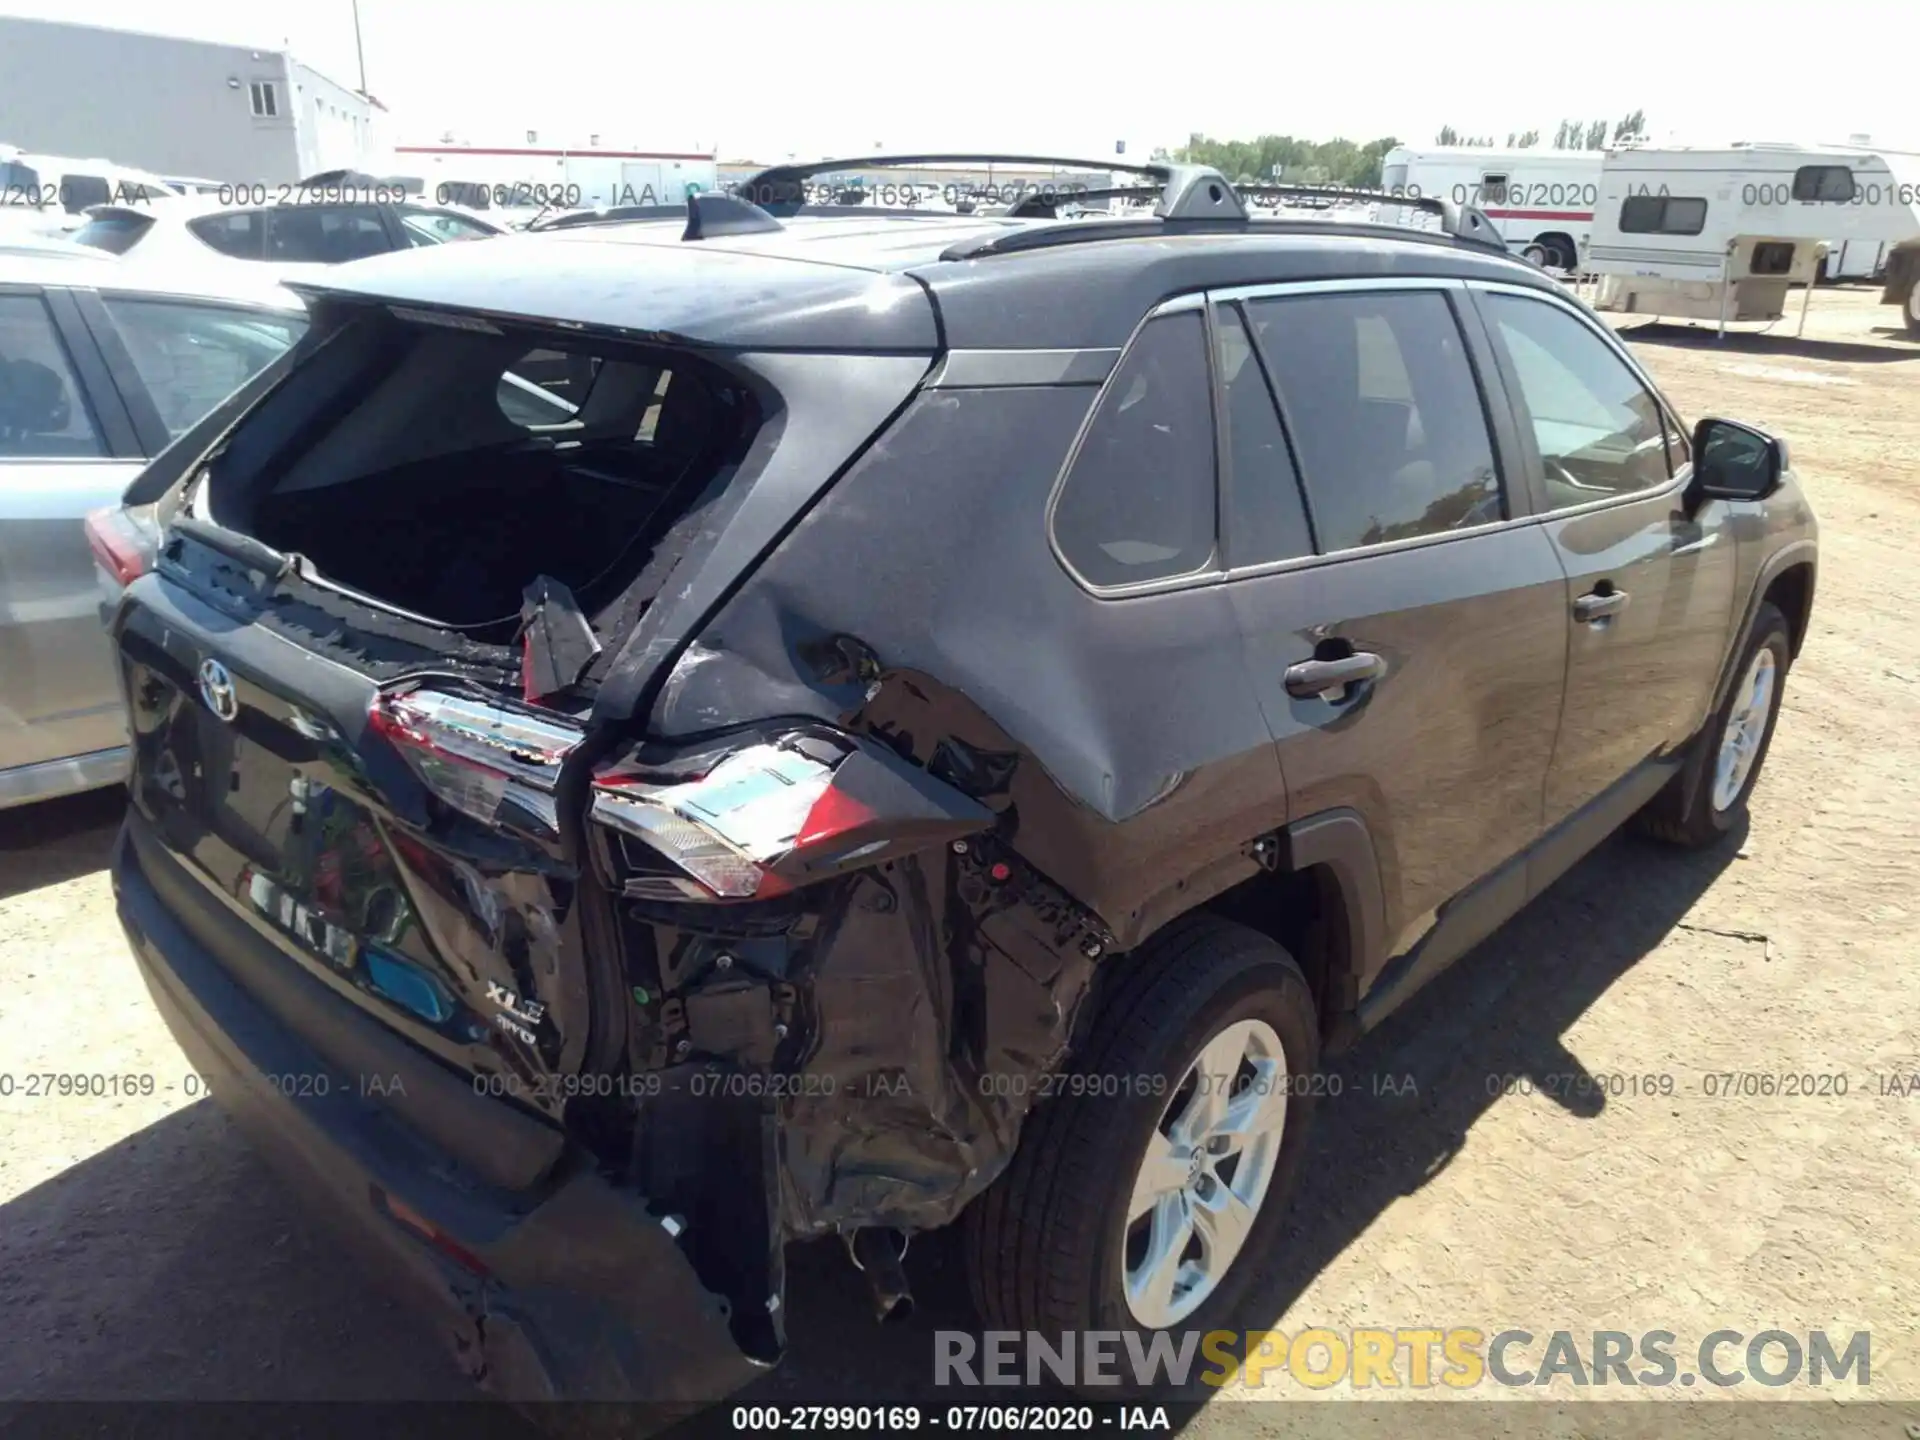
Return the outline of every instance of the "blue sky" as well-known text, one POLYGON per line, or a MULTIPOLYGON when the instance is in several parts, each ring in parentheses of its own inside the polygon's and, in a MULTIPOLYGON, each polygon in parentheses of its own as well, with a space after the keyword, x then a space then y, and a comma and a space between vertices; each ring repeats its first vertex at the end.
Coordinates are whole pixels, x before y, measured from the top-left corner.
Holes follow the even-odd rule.
MULTIPOLYGON (((1882 144, 1920 149, 1920 108, 1913 105, 1920 2, 1869 0, 1807 10, 1713 0, 1615 0, 1603 6, 1349 0, 1323 5, 1186 0, 1162 7, 969 0, 961 6, 824 0, 667 5, 599 0, 483 1, 359 0, 369 88, 393 110, 399 139, 430 142, 449 129, 472 143, 522 143, 529 128, 547 139, 641 148, 717 148, 725 159, 828 153, 970 147, 1106 155, 1123 139, 1131 158, 1197 130, 1228 139, 1270 133, 1430 141, 1440 125, 1496 133, 1644 110, 1657 137, 1698 140, 1841 140, 1863 131, 1882 144)), ((162 11, 146 0, 0 0, 0 11, 281 47, 349 86, 357 78, 351 0, 176 0, 162 11)))

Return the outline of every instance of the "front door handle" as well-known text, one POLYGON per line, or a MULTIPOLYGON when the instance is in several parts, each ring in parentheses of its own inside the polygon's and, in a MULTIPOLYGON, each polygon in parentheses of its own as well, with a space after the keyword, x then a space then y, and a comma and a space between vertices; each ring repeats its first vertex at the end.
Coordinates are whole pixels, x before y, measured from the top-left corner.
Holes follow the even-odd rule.
POLYGON ((1574 617, 1577 622, 1588 623, 1615 615, 1625 608, 1630 598, 1625 591, 1596 591, 1578 597, 1573 604, 1574 617))
POLYGON ((1379 678, 1386 670, 1385 662, 1379 655, 1367 652, 1357 652, 1340 658, 1327 660, 1310 660, 1293 665, 1284 672, 1285 687, 1290 695, 1303 699, 1313 698, 1349 685, 1379 678))

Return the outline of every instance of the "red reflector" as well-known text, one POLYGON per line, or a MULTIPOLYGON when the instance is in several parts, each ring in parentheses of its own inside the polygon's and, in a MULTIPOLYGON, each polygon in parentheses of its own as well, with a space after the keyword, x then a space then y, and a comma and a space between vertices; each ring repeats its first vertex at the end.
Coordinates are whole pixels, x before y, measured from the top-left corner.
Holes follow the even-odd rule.
POLYGON ((802 850, 872 822, 875 817, 869 809, 830 785, 809 810, 794 842, 794 849, 802 850))
POLYGON ((84 526, 90 549, 99 565, 123 587, 149 569, 148 556, 137 531, 118 506, 108 506, 90 513, 86 518, 84 526))
POLYGON ((378 1187, 370 1187, 377 1206, 403 1226, 472 1273, 483 1278, 490 1274, 488 1267, 479 1258, 452 1239, 411 1207, 378 1187))

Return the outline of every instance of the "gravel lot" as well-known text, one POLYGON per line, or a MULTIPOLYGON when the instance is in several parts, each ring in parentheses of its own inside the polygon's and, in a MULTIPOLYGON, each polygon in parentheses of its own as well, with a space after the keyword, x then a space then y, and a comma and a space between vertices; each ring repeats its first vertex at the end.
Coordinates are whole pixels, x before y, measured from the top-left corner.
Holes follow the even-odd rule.
MULTIPOLYGON (((1793 676, 1748 835, 1711 856, 1682 856, 1618 836, 1344 1061, 1345 1096, 1327 1106, 1288 1245, 1269 1265, 1265 1314, 1289 1333, 1305 1325, 1675 1331, 1684 1349, 1713 1330, 1872 1331, 1872 1384, 1860 1396, 1895 1403, 1869 1431, 1895 1440, 1920 1418, 1920 1213, 1915 1206, 1920 1100, 1884 1094, 1885 1076, 1920 1076, 1914 946, 1920 920, 1920 349, 1895 335, 1899 317, 1863 288, 1818 293, 1806 342, 1761 337, 1715 346, 1709 333, 1637 336, 1638 351, 1687 414, 1743 417, 1784 434, 1822 521, 1823 564, 1811 638, 1793 676), (1730 1071, 1846 1075, 1846 1095, 1708 1098, 1706 1077, 1730 1071), (1673 1075, 1675 1094, 1490 1094, 1488 1077, 1513 1074, 1567 1090, 1559 1076, 1673 1075), (1371 1094, 1383 1074, 1401 1094, 1371 1094)), ((0 1398, 433 1399, 469 1394, 428 1329, 353 1273, 207 1102, 190 1097, 186 1064, 154 1013, 114 921, 104 863, 120 800, 104 794, 0 815, 0 1070, 154 1074, 153 1098, 0 1100, 0 1398)), ((760 1387, 764 1398, 862 1399, 920 1391, 930 1376, 930 1332, 969 1324, 952 1245, 933 1236, 909 1256, 921 1309, 906 1327, 875 1329, 853 1275, 829 1247, 795 1255, 791 1362, 760 1387)), ((1527 1412, 1525 1433, 1677 1433, 1672 1406, 1527 1412)), ((1750 1433, 1750 1409, 1698 1400, 1836 1397, 1826 1390, 1670 1389, 1688 1433, 1750 1433)), ((1231 1391, 1190 1426, 1190 1434, 1279 1433, 1298 1412, 1231 1391)), ((1475 1407, 1461 1434, 1507 1431, 1522 1412, 1475 1407)), ((1346 1406, 1338 1428, 1373 1434, 1377 1407, 1346 1406)), ((1561 1383, 1498 1398, 1581 1399, 1561 1383)), ((1796 1409, 1812 1434, 1835 1413, 1831 1404, 1796 1409)), ((1307 1392, 1280 1380, 1258 1398, 1302 1399, 1307 1392)))

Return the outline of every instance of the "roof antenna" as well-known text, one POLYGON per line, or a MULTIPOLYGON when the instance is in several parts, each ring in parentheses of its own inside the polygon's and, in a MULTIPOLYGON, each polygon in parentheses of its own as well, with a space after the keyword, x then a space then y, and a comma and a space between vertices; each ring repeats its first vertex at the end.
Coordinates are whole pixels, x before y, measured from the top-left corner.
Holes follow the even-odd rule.
POLYGON ((785 229, 778 220, 759 206, 724 192, 691 192, 687 198, 688 218, 682 241, 691 241, 731 235, 777 232, 785 229))

